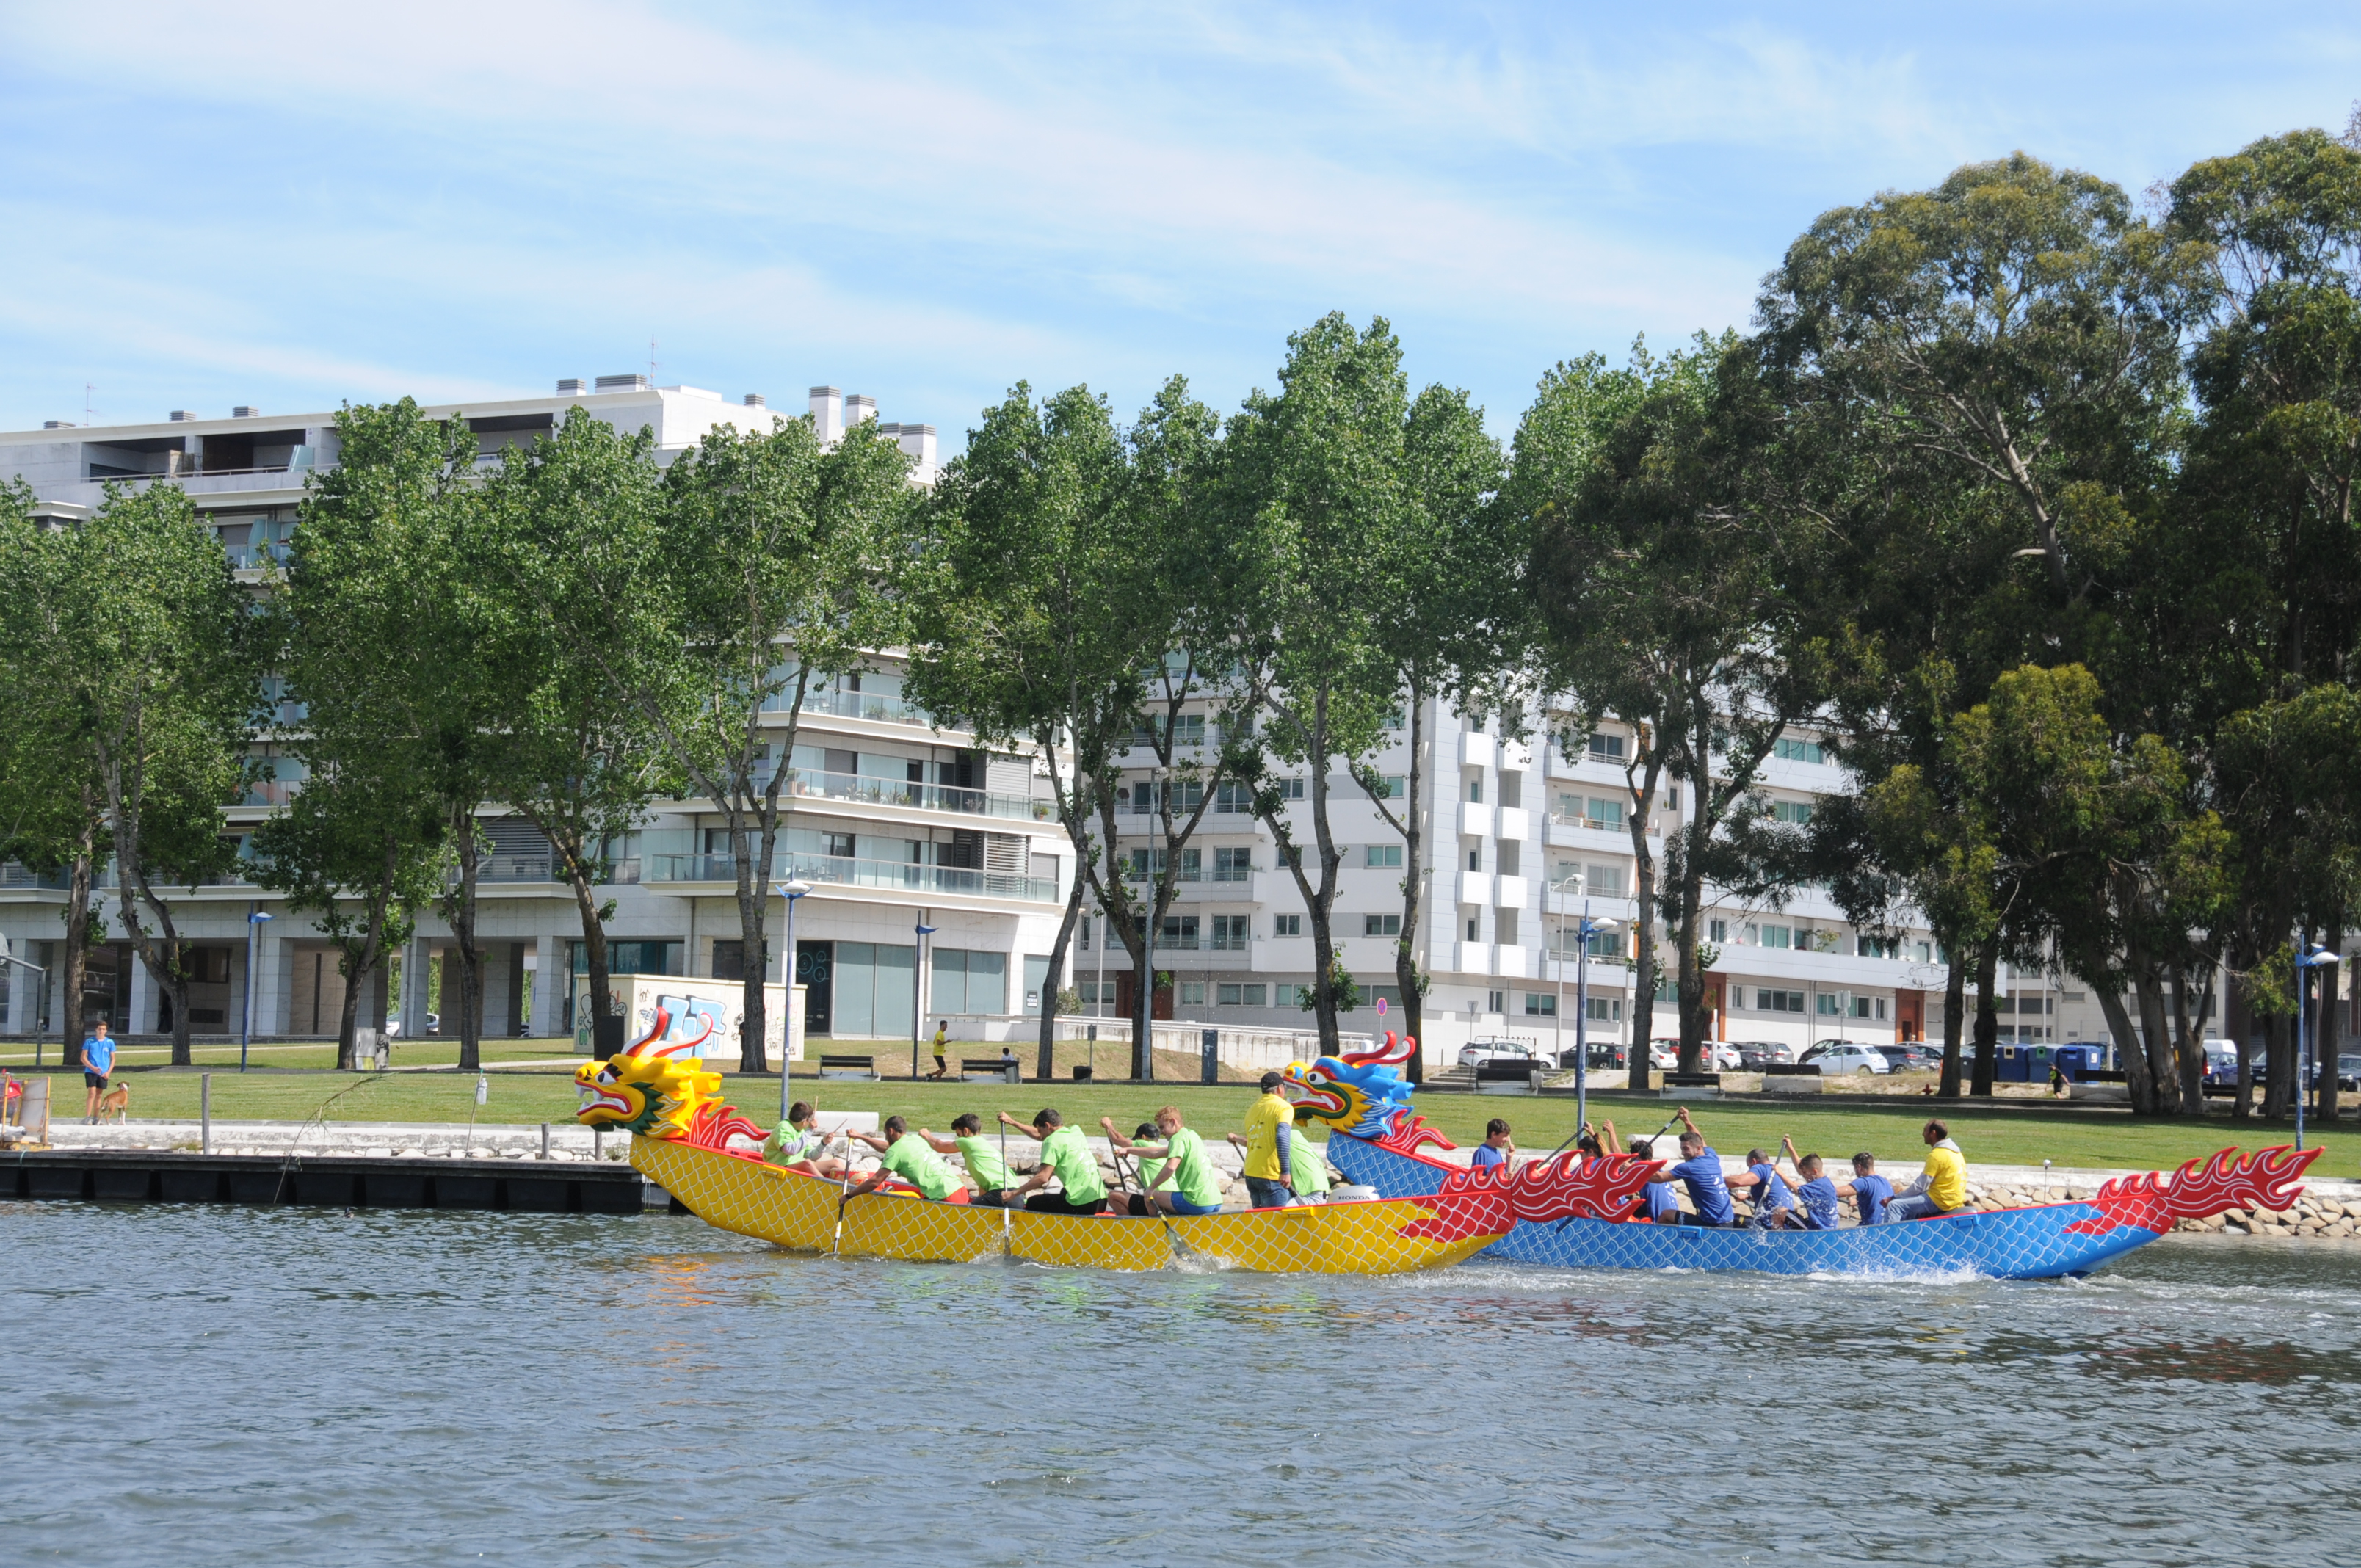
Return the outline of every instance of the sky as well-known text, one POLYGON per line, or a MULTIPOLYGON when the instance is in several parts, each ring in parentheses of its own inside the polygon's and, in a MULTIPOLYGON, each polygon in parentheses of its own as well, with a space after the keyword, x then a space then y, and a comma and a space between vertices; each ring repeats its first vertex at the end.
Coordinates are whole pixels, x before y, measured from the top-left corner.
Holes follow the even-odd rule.
POLYGON ((2145 191, 2197 159, 2304 125, 2342 127, 2361 93, 2361 13, 2322 5, 1847 6, 1092 5, 499 4, 155 5, 0 0, 0 428, 159 421, 167 411, 298 412, 402 396, 460 402, 548 393, 557 378, 634 371, 796 411, 819 382, 876 397, 883 420, 937 424, 947 454, 1012 384, 1093 387, 1128 418, 1175 372, 1222 410, 1273 381, 1290 333, 1334 310, 1393 323, 1413 383, 1466 388, 1504 440, 1553 362, 1748 323, 1758 281, 1817 214, 2019 149, 2145 191))

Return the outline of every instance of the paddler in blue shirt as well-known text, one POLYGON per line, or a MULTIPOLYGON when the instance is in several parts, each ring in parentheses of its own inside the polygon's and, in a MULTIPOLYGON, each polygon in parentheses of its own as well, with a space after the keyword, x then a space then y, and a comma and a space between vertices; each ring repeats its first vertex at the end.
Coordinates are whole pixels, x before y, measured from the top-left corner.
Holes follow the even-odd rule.
POLYGON ((1686 1107, 1681 1107, 1675 1119, 1686 1128, 1679 1139, 1682 1159, 1664 1172, 1667 1179, 1686 1184, 1696 1213, 1683 1216, 1682 1223, 1716 1228, 1728 1227, 1735 1223, 1735 1208, 1721 1170, 1720 1156, 1708 1145, 1686 1107))
MULTIPOLYGON (((1629 1218, 1637 1221, 1677 1224, 1682 1212, 1676 1197, 1667 1179, 1650 1180, 1633 1205, 1633 1212, 1629 1218)), ((1628 1150, 1631 1155, 1645 1160, 1654 1160, 1654 1139, 1634 1135, 1629 1142, 1628 1150)), ((1603 1148, 1613 1148, 1620 1140, 1613 1121, 1602 1117, 1600 1144, 1603 1148)))
POLYGON ((1748 1153, 1746 1172, 1726 1179, 1729 1188, 1748 1191, 1753 1205, 1755 1224, 1776 1229, 1788 1222, 1784 1217, 1796 1209, 1796 1201, 1768 1155, 1758 1146, 1748 1153))

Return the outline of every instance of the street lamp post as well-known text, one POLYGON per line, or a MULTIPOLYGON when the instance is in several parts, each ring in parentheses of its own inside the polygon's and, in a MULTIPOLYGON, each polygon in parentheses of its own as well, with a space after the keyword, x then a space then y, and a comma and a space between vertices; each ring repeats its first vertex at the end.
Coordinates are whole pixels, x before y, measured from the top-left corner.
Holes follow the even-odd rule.
POLYGON ((927 944, 925 939, 939 928, 924 924, 923 916, 914 927, 917 934, 916 962, 914 969, 913 997, 914 1014, 912 1041, 912 1079, 915 1083, 919 1078, 920 1034, 923 1017, 922 1002, 927 944))
POLYGON ((273 916, 256 907, 250 910, 248 920, 249 927, 247 961, 246 968, 245 1004, 242 1012, 240 1072, 247 1071, 250 1039, 255 984, 258 935, 260 925, 272 919, 273 916))
MULTIPOLYGON (((1595 919, 1589 915, 1587 900, 1584 912, 1577 924, 1577 1042, 1576 1046, 1577 1130, 1587 1122, 1587 970, 1588 947, 1592 934, 1609 932, 1620 928, 1620 921, 1604 917, 1595 919)), ((1563 961, 1561 958, 1560 971, 1560 995, 1563 992, 1563 961)))
POLYGON ((786 979, 785 1003, 787 1012, 784 1022, 782 1052, 779 1064, 781 1080, 779 1128, 786 1128, 790 1092, 788 1058, 796 1026, 795 992, 796 966, 795 930, 797 900, 812 891, 812 884, 798 879, 774 884, 775 890, 786 902, 785 970, 786 979))
POLYGON ((2297 1013, 2297 1070, 2299 1080, 2295 1096, 2295 1146, 2300 1152, 2303 1147, 2306 1096, 2312 1091, 2311 1053, 2315 1047, 2316 1029, 2308 1036, 2305 1025, 2305 1014, 2311 990, 2309 970, 2336 965, 2340 960, 2339 955, 2316 943, 2310 953, 2297 959, 2298 1004, 2297 1013))

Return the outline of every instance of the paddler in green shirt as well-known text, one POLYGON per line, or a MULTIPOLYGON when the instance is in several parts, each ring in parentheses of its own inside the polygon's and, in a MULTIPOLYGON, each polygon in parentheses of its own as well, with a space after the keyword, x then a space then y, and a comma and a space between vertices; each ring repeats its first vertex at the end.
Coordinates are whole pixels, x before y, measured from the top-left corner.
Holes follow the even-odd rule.
POLYGON ((1331 1185, 1327 1163, 1322 1149, 1299 1126, 1290 1140, 1290 1165, 1296 1202, 1326 1202, 1331 1185))
MULTIPOLYGON (((1080 1129, 1065 1126, 1058 1111, 1044 1108, 1031 1124, 1030 1134, 1040 1142, 1039 1165, 1025 1182, 1005 1194, 1010 1201, 1022 1198, 1026 1208, 1036 1212, 1082 1215, 1100 1213, 1107 1202, 1106 1189, 1096 1160, 1080 1129), (1058 1195, 1040 1190, 1054 1175, 1063 1190, 1058 1195)), ((1021 1128, 1026 1126, 1004 1112, 999 1114, 1002 1124, 1021 1128)))
POLYGON ((980 1117, 971 1112, 955 1118, 950 1125, 954 1137, 943 1138, 922 1127, 917 1133, 938 1154, 961 1156, 969 1177, 971 1206, 1005 1206, 1008 1175, 1003 1157, 982 1137, 980 1117))
POLYGON ((832 1179, 841 1175, 846 1162, 824 1154, 829 1138, 818 1131, 816 1111, 808 1102, 797 1101, 790 1107, 786 1121, 764 1142, 760 1156, 764 1162, 832 1179))
POLYGON ((881 1135, 854 1132, 848 1135, 880 1150, 883 1157, 879 1168, 847 1193, 846 1197, 874 1191, 891 1178, 898 1178, 930 1201, 966 1203, 967 1190, 957 1182, 950 1167, 928 1146, 928 1141, 909 1132, 906 1119, 897 1113, 885 1119, 881 1135))
POLYGON ((1169 1105, 1159 1110, 1152 1125, 1143 1124, 1134 1138, 1156 1135, 1163 1141, 1157 1144, 1139 1143, 1115 1133, 1111 1119, 1103 1118, 1112 1146, 1140 1158, 1144 1195, 1132 1198, 1131 1213, 1143 1216, 1157 1209, 1179 1215, 1201 1215, 1220 1212, 1223 1194, 1220 1179, 1207 1158, 1201 1135, 1185 1128, 1177 1108, 1169 1105))

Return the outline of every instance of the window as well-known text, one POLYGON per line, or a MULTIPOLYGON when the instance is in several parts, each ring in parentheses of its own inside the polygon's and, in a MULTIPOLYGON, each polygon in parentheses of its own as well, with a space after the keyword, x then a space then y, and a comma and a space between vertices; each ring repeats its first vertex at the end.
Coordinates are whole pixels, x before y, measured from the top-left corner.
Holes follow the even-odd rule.
POLYGON ((1726 943, 1728 939, 1728 923, 1721 919, 1710 919, 1708 924, 1708 941, 1718 944, 1726 943))
POLYGON ((1822 992, 1816 996, 1817 1011, 1820 1016, 1836 1017, 1844 1016, 1847 999, 1843 993, 1822 992))
POLYGON ((1487 1011, 1497 1014, 1506 1012, 1506 992, 1498 990, 1493 990, 1487 992, 1487 1011))
POLYGON ((1824 762, 1823 747, 1818 741, 1782 737, 1774 742, 1774 755, 1781 760, 1817 763, 1824 762))
POLYGON ((1005 1012, 1007 954, 994 952, 937 948, 931 952, 930 1010, 939 1014, 1000 1014, 1005 1012))
POLYGON ((1202 880, 1202 850, 1194 847, 1182 850, 1176 881, 1183 882, 1197 882, 1202 880))
POLYGON ((1078 922, 1078 945, 1081 951, 1089 951, 1093 949, 1093 928, 1096 922, 1094 917, 1085 916, 1078 922))
POLYGON ((1594 734, 1589 739, 1588 752, 1593 759, 1620 762, 1625 756, 1625 739, 1622 735, 1606 734, 1594 734))
POLYGON ((1201 712, 1179 715, 1174 721, 1173 737, 1176 745, 1188 746, 1202 746, 1205 736, 1205 718, 1201 712))
POLYGON ((1384 1001, 1389 1012, 1397 1011, 1401 1006, 1399 984, 1363 986, 1359 987, 1364 1000, 1373 1004, 1378 1001, 1384 1001))
POLYGON ((1584 816, 1587 826, 1619 831, 1624 825, 1624 802, 1598 797, 1587 797, 1584 816))
POLYGON ((1773 806, 1773 816, 1777 821, 1797 825, 1808 824, 1813 818, 1813 805, 1807 802, 1775 801, 1773 806))
POLYGON ((1279 988, 1284 1003, 1301 1008, 1310 1008, 1312 1004, 1312 992, 1311 987, 1303 985, 1284 985, 1279 988))
POLYGON ((1184 1005, 1202 1006, 1206 1003, 1207 983, 1201 981, 1185 981, 1179 983, 1179 1002, 1184 1005))
POLYGON ((1791 928, 1784 926, 1763 926, 1749 925, 1746 928, 1749 945, 1772 949, 1786 949, 1792 947, 1791 928))
POLYGON ((1260 1007, 1267 1004, 1268 986, 1263 983, 1220 983, 1217 988, 1217 1004, 1226 1006, 1245 1006, 1260 1007))
POLYGON ((1254 810, 1251 787, 1242 783, 1226 780, 1216 786, 1214 811, 1218 814, 1224 813, 1250 815, 1254 810))
POLYGON ((1100 981, 1091 978, 1075 981, 1075 986, 1081 1001, 1086 1005, 1115 1004, 1116 1001, 1116 981, 1100 981))
POLYGON ((1591 896, 1620 898, 1626 896, 1626 870, 1619 864, 1589 863, 1585 868, 1584 891, 1591 896))
POLYGON ((1757 1010, 1777 1013, 1803 1014, 1806 1010, 1806 998, 1803 992, 1780 990, 1758 989, 1755 993, 1757 1010))
POLYGON ((1406 729, 1407 718, 1405 709, 1397 706, 1389 711, 1385 721, 1385 728, 1389 730, 1399 731, 1406 729))
POLYGON ((1365 847, 1364 867, 1367 869, 1400 869, 1403 863, 1401 844, 1374 845, 1365 847))
POLYGON ((1483 781, 1480 775, 1468 781, 1466 797, 1469 802, 1479 804, 1484 800, 1483 781))
POLYGON ((1592 997, 1587 1000, 1587 1019, 1592 1022, 1622 1022, 1624 1003, 1620 998, 1592 997))
POLYGON ((1480 847, 1471 847, 1467 851, 1467 864, 1466 869, 1470 872, 1481 872, 1481 853, 1480 847))
POLYGON ((1242 847, 1217 847, 1214 850, 1213 882, 1248 882, 1253 868, 1251 846, 1242 847))
MULTIPOLYGON (((678 941, 609 941, 608 954, 610 975, 643 974, 661 975, 683 975, 684 944, 678 941)), ((588 947, 577 941, 571 944, 574 973, 588 974, 588 947)), ((742 953, 742 943, 727 944, 737 953, 742 953)), ((724 978, 742 978, 742 969, 724 978)), ((717 942, 717 950, 724 945, 717 942)))
POLYGON ((1157 934, 1156 946, 1162 949, 1195 950, 1199 946, 1200 926, 1199 916, 1192 915, 1166 915, 1157 934))
POLYGON ((1528 992, 1523 994, 1523 1011, 1526 1015, 1554 1017, 1556 1014, 1556 999, 1553 993, 1528 992))
POLYGON ((1364 916, 1364 937, 1398 937, 1400 932, 1401 916, 1398 914, 1385 915, 1370 914, 1364 916))
POLYGON ((1279 797, 1283 800, 1302 800, 1305 796, 1304 786, 1305 781, 1299 776, 1277 780, 1279 797))
POLYGON ((855 835, 848 832, 827 832, 825 836, 825 854, 832 858, 851 859, 855 854, 855 835))
POLYGON ((1275 915, 1273 918, 1272 935, 1275 938, 1300 938, 1302 934, 1302 915, 1275 915))
POLYGON ((1213 915, 1208 946, 1214 950, 1246 951, 1250 932, 1251 916, 1245 915, 1213 915))
POLYGON ((1479 940, 1479 916, 1469 916, 1466 923, 1466 940, 1475 942, 1479 940))
POLYGON ((1400 799, 1405 797, 1406 788, 1405 774, 1387 774, 1379 778, 1378 798, 1400 799))

